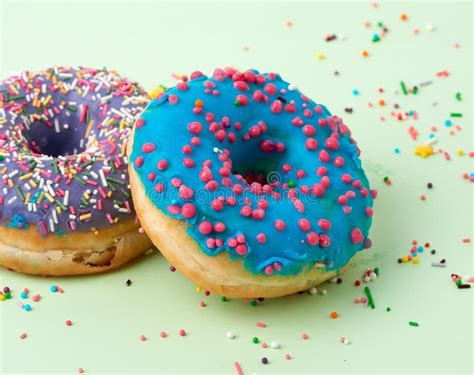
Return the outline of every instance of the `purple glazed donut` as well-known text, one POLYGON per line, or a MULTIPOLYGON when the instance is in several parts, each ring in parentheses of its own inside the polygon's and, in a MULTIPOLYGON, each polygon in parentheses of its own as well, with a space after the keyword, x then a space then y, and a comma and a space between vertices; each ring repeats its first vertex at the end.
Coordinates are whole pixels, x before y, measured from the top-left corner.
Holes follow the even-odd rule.
POLYGON ((114 71, 77 67, 54 67, 43 71, 26 71, 8 78, 0 82, 0 264, 24 273, 61 275, 101 272, 118 266, 150 248, 150 243, 146 236, 138 232, 138 225, 130 194, 127 167, 126 146, 132 124, 150 100, 145 91, 135 83, 123 78, 114 71))

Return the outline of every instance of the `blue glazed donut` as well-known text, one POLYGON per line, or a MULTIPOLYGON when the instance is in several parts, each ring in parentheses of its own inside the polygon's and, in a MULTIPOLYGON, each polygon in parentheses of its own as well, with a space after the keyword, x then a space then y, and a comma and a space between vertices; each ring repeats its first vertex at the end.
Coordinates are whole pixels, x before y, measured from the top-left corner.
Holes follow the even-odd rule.
MULTIPOLYGON (((368 235, 372 219, 372 208, 375 192, 371 191, 359 157, 359 150, 348 128, 339 117, 331 115, 326 107, 312 101, 275 73, 261 74, 253 69, 242 73, 232 69, 217 69, 211 78, 197 72, 193 73, 189 82, 180 82, 151 102, 136 124, 131 150, 132 190, 135 200, 142 201, 144 194, 152 211, 136 208, 142 224, 152 240, 175 265, 201 286, 235 295, 245 295, 253 281, 276 278, 281 286, 316 268, 328 272, 341 270, 358 251, 371 246, 368 235), (187 268, 186 261, 165 237, 179 235, 189 239, 188 246, 198 248, 205 257, 226 260, 227 266, 241 268, 246 275, 246 290, 236 291, 237 285, 227 289, 223 280, 217 288, 206 277, 204 272, 198 275, 187 268), (163 217, 176 219, 187 224, 182 232, 168 234, 158 228, 163 222, 163 217), (161 214, 158 219, 153 215, 153 209, 161 214)), ((255 296, 280 295, 296 288, 271 293, 270 289, 255 288, 255 296)), ((320 278, 301 284, 298 288, 308 287, 321 282, 320 278)), ((202 267, 212 275, 213 269, 202 267)))

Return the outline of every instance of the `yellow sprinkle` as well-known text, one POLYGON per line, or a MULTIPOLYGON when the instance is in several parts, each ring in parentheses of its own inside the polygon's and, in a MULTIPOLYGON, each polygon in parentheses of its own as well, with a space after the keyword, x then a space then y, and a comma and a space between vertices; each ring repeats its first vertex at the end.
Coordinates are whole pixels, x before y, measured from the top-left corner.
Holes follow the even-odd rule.
POLYGON ((28 183, 30 186, 34 188, 38 186, 37 185, 35 181, 33 180, 29 180, 28 183))
POLYGON ((316 59, 320 61, 321 61, 325 59, 325 55, 321 52, 317 52, 316 55, 316 59))
POLYGON ((87 127, 85 134, 85 138, 88 138, 91 130, 94 123, 94 121, 92 120, 90 120, 87 127))
POLYGON ((0 301, 5 301, 6 299, 6 297, 2 294, 0 294, 0 301))
POLYGON ((49 102, 51 99, 51 95, 47 95, 49 96, 44 100, 43 105, 46 106, 47 106, 49 102))
POLYGON ((198 293, 202 291, 202 287, 198 286, 196 288, 196 292, 198 292, 198 293))
POLYGON ((32 177, 33 174, 32 173, 28 173, 24 175, 19 178, 20 182, 21 181, 31 178, 29 177, 32 177))
POLYGON ((408 258, 409 257, 405 256, 403 258, 402 256, 402 260, 404 263, 408 262, 408 258))
POLYGON ((7 167, 5 166, 1 171, 2 174, 5 174, 7 171, 7 167))
POLYGON ((83 214, 79 216, 79 219, 82 221, 87 219, 91 217, 91 213, 85 213, 87 214, 83 214))
POLYGON ((153 99, 155 99, 157 96, 165 91, 165 87, 163 86, 158 86, 149 93, 149 96, 153 99))
POLYGON ((46 198, 52 203, 54 202, 54 198, 48 193, 45 193, 46 198))
POLYGON ((462 149, 458 149, 457 151, 457 155, 460 156, 461 156, 465 155, 464 151, 462 149))
POLYGON ((10 188, 13 188, 14 187, 14 183, 12 179, 8 179, 8 184, 10 188))
POLYGON ((417 257, 413 257, 412 262, 416 264, 417 263, 419 263, 419 258, 417 257))
POLYGON ((107 193, 107 197, 110 198, 112 195, 112 191, 110 191, 107 193))
POLYGON ((38 197, 36 201, 36 204, 40 204, 43 198, 45 193, 44 192, 43 190, 38 197))
POLYGON ((429 145, 417 145, 415 149, 415 155, 419 156, 423 158, 426 158, 434 154, 434 152, 433 148, 429 145))
POLYGON ((19 92, 16 88, 15 86, 11 85, 9 86, 12 91, 16 94, 17 94, 18 96, 19 92))
POLYGON ((25 201, 24 201, 26 205, 28 204, 31 196, 31 194, 29 191, 25 196, 25 201))

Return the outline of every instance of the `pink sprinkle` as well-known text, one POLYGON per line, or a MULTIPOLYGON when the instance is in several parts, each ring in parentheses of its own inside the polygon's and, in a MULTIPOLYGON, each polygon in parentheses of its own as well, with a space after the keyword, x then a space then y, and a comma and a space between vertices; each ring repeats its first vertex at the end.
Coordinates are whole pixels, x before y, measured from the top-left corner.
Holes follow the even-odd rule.
POLYGON ((71 326, 72 325, 72 321, 70 320, 66 320, 65 322, 67 326, 71 326))
POLYGON ((208 221, 204 221, 200 223, 198 228, 200 232, 201 233, 205 235, 211 233, 212 229, 213 228, 211 223, 208 221))
POLYGON ((188 219, 189 219, 195 216, 196 212, 196 209, 194 205, 190 203, 188 203, 183 205, 181 212, 183 216, 184 217, 188 219))
POLYGON ((163 331, 160 332, 160 337, 162 338, 166 338, 168 336, 167 332, 163 331))
POLYGON ((21 340, 25 340, 23 339, 27 338, 27 334, 25 333, 23 333, 19 336, 21 340))
POLYGON ((301 337, 304 341, 305 340, 309 339, 309 335, 307 333, 303 333, 301 337))
POLYGON ((33 296, 32 295, 32 300, 35 302, 39 302, 41 298, 42 297, 38 294, 37 294, 33 296))
POLYGON ((239 363, 240 362, 236 362, 235 361, 234 366, 237 372, 237 375, 244 375, 241 367, 239 363))
POLYGON ((144 143, 142 147, 142 152, 146 153, 150 153, 154 151, 156 147, 153 143, 144 143))
POLYGON ((285 359, 287 360, 291 360, 292 358, 292 356, 288 353, 286 354, 285 355, 285 359))
POLYGON ((147 337, 145 335, 141 335, 140 338, 141 341, 146 341, 147 339, 147 337))
POLYGON ((83 368, 78 368, 78 373, 82 374, 86 372, 85 371, 83 368))
POLYGON ((187 333, 184 329, 180 329, 178 332, 181 337, 183 337, 187 335, 187 333))
POLYGON ((262 342, 261 346, 262 348, 266 348, 269 346, 264 342, 262 342))
POLYGON ((357 244, 362 242, 363 240, 363 235, 360 229, 358 228, 354 228, 351 232, 351 242, 357 244))
POLYGON ((264 328, 268 326, 263 322, 258 322, 255 324, 259 327, 264 328))
POLYGON ((466 238, 463 239, 463 243, 470 243, 471 241, 471 239, 466 237, 466 238))
POLYGON ((277 229, 279 231, 283 231, 285 229, 286 225, 284 221, 279 219, 275 221, 274 224, 275 229, 277 229))

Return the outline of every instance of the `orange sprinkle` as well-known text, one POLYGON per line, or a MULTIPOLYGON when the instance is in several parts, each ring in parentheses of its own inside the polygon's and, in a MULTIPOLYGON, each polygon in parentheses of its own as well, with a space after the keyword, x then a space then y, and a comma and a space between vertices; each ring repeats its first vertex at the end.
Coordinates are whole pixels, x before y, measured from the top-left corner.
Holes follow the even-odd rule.
POLYGON ((369 55, 368 51, 367 50, 363 50, 365 51, 361 51, 363 52, 361 53, 363 57, 368 57, 369 55))
POLYGON ((200 99, 195 100, 195 104, 194 102, 195 107, 200 107, 200 109, 203 105, 203 101, 200 99))
POLYGON ((380 99, 379 101, 379 105, 382 106, 386 105, 385 104, 385 100, 384 99, 380 99))
POLYGON ((408 20, 408 16, 404 13, 403 12, 400 16, 400 18, 402 21, 406 21, 408 20))
POLYGON ((339 316, 339 315, 336 311, 332 311, 334 312, 331 312, 330 317, 334 319, 338 318, 339 316))

